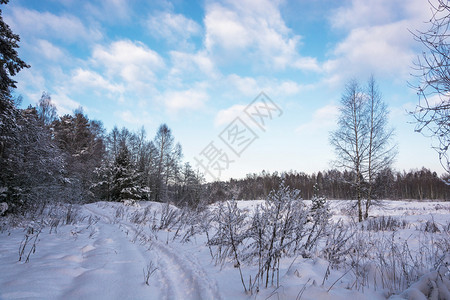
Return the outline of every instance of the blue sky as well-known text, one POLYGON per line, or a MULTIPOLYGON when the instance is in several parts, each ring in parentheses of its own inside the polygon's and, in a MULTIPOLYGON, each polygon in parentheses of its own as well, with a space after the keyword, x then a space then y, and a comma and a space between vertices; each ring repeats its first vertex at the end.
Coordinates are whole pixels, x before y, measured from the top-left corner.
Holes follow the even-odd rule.
POLYGON ((109 131, 115 125, 135 130, 143 126, 152 139, 160 123, 167 123, 182 146, 186 160, 195 166, 195 161, 211 142, 233 162, 221 173, 220 178, 241 177, 254 172, 295 170, 310 173, 331 168, 334 153, 328 142, 329 132, 336 127, 337 107, 346 82, 353 77, 364 84, 373 73, 390 111, 390 125, 395 128, 399 152, 394 168, 398 170, 426 167, 442 174, 437 154, 431 148, 432 140, 414 132, 413 120, 405 111, 414 109, 418 98, 407 82, 414 83, 412 64, 421 49, 408 30, 426 28, 425 22, 430 16, 428 2, 423 0, 283 1, 232 0, 228 1, 168 1, 110 0, 88 1, 64 0, 13 0, 3 8, 4 19, 21 38, 20 56, 32 66, 17 76, 18 86, 17 93, 23 96, 23 106, 36 103, 43 91, 49 92, 61 115, 68 113, 81 106, 90 118, 101 120, 109 131), (238 156, 220 139, 220 135, 237 116, 258 137, 238 156), (244 109, 263 91, 280 109, 281 114, 267 120, 263 131, 245 115, 244 109))

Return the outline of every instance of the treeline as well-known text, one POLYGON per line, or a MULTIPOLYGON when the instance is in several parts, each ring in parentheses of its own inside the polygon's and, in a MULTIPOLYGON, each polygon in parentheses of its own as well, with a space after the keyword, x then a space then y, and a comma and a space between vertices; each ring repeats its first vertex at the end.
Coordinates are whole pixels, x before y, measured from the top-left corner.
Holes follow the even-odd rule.
MULTIPOLYGON (((251 200, 252 199, 266 199, 271 190, 275 189, 280 184, 282 176, 287 186, 300 190, 303 199, 311 199, 314 194, 314 187, 317 183, 320 195, 330 199, 356 199, 357 195, 354 185, 356 175, 354 172, 334 170, 329 170, 310 175, 301 172, 269 173, 264 171, 259 174, 249 174, 243 179, 232 179, 226 182, 216 182, 207 184, 206 187, 209 197, 216 200, 235 199, 251 200)), ((450 200, 450 187, 443 182, 449 179, 448 177, 439 178, 436 172, 432 172, 425 168, 419 170, 411 170, 408 172, 395 172, 390 169, 383 170, 376 178, 372 193, 372 197, 376 199, 387 199, 398 200, 403 199, 426 200, 430 199, 443 200, 450 200)), ((367 184, 362 181, 362 195, 364 196, 368 189, 367 184)))
MULTIPOLYGON (((59 118, 49 95, 44 92, 37 106, 19 110, 20 99, 2 97, 0 104, 0 202, 7 202, 10 212, 21 212, 44 207, 46 203, 60 201, 74 203, 83 203, 102 200, 109 201, 146 200, 193 206, 227 199, 266 199, 270 192, 278 187, 283 176, 287 186, 300 190, 303 199, 311 199, 316 183, 321 196, 331 199, 356 199, 355 172, 331 170, 310 175, 299 172, 252 174, 243 179, 234 179, 224 182, 205 183, 202 174, 183 160, 182 146, 176 142, 169 127, 165 124, 161 125, 153 138, 149 140, 143 128, 136 132, 115 128, 107 133, 100 121, 92 120, 80 109, 59 118)), ((377 199, 433 199, 450 200, 450 189, 436 173, 424 168, 407 172, 395 172, 390 169, 385 169, 377 175, 371 193, 377 199)), ((362 178, 362 191, 363 197, 368 187, 362 178)))
POLYGON ((57 116, 56 109, 47 93, 43 94, 37 106, 19 110, 20 98, 2 97, 0 103, 0 202, 7 202, 10 212, 19 212, 43 207, 46 203, 58 201, 77 203, 103 200, 112 201, 119 201, 127 199, 138 200, 148 200, 193 205, 200 201, 202 175, 197 172, 187 163, 182 162, 183 155, 181 145, 177 143, 167 125, 162 124, 153 139, 148 140, 144 128, 135 133, 125 128, 115 128, 108 134, 100 121, 90 120, 80 108, 70 115, 57 116))

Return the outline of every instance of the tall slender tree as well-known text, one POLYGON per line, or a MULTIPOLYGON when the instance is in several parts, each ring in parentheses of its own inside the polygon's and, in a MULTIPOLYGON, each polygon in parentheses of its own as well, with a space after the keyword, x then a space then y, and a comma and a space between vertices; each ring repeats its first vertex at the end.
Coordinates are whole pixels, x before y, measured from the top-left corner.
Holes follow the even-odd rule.
POLYGON ((179 171, 182 154, 181 146, 177 143, 176 145, 172 133, 167 124, 161 124, 155 137, 153 143, 157 151, 156 167, 153 173, 153 184, 152 193, 154 201, 168 201, 168 187, 171 181, 175 179, 179 171))
POLYGON ((337 166, 353 170, 356 175, 354 182, 356 191, 358 210, 358 218, 361 222, 363 218, 362 209, 362 190, 363 164, 366 158, 368 145, 369 141, 367 124, 366 119, 366 105, 365 96, 361 87, 354 79, 346 85, 346 89, 341 99, 340 115, 338 121, 338 129, 331 133, 330 140, 331 145, 333 146, 338 158, 336 161, 337 166))
POLYGON ((367 219, 369 210, 373 196, 374 191, 375 181, 380 172, 390 167, 396 155, 397 151, 396 145, 392 145, 392 139, 395 131, 391 128, 388 128, 388 111, 387 106, 383 101, 375 80, 373 76, 371 76, 367 85, 367 123, 369 135, 367 154, 367 163, 363 173, 367 179, 368 186, 367 195, 365 206, 364 218, 367 219))
POLYGON ((387 127, 388 115, 387 106, 383 101, 373 76, 368 81, 367 89, 364 89, 354 80, 348 84, 341 100, 340 116, 338 122, 338 129, 330 134, 330 143, 334 148, 338 158, 336 161, 338 167, 342 167, 353 171, 355 175, 354 184, 356 190, 356 194, 358 210, 358 220, 362 222, 363 218, 367 218, 372 201, 375 181, 379 173, 384 169, 390 167, 396 155, 396 146, 392 144, 393 130, 387 127), (365 199, 365 210, 363 214, 363 201, 365 199), (368 189, 363 189, 365 185, 368 189))

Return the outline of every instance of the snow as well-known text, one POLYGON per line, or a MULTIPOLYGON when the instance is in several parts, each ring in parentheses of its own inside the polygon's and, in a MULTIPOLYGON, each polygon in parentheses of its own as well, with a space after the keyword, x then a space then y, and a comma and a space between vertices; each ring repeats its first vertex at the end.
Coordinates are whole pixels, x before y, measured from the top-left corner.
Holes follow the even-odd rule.
MULTIPOLYGON (((188 242, 181 242, 181 237, 187 232, 185 228, 180 235, 176 227, 157 230, 159 217, 164 209, 179 210, 172 206, 167 207, 159 203, 141 202, 137 205, 118 203, 97 202, 79 207, 76 223, 62 225, 66 219, 63 214, 55 231, 44 218, 38 222, 26 224, 22 222, 19 226, 8 226, 0 221, 0 299, 346 299, 398 299, 425 299, 437 291, 429 288, 434 283, 442 295, 449 295, 448 264, 438 271, 430 271, 404 291, 395 295, 388 294, 385 289, 370 283, 361 289, 353 288, 354 280, 352 273, 341 269, 329 269, 329 262, 315 253, 310 257, 296 256, 282 259, 280 265, 280 286, 264 288, 252 295, 244 293, 238 270, 230 263, 215 265, 206 243, 207 239, 204 233, 193 235, 188 242), (29 262, 19 261, 19 250, 31 225, 37 228, 38 224, 45 224, 36 241, 35 252, 30 254, 29 262), (150 262, 157 268, 151 276, 147 285, 144 278, 146 269, 150 262)), ((449 222, 450 202, 426 202, 384 201, 382 207, 374 207, 370 216, 391 216, 408 221, 408 228, 398 229, 396 235, 409 240, 428 221, 433 220, 444 227, 449 222)), ((351 201, 329 201, 334 220, 342 219, 350 223, 352 218, 342 214, 351 201)), ((261 201, 238 201, 238 207, 251 213, 261 201)), ((257 266, 247 266, 242 268, 244 280, 248 281, 257 271, 257 266)), ((24 254, 28 254, 33 244, 33 238, 25 247, 24 254)), ((33 230, 33 237, 38 232, 33 230)))

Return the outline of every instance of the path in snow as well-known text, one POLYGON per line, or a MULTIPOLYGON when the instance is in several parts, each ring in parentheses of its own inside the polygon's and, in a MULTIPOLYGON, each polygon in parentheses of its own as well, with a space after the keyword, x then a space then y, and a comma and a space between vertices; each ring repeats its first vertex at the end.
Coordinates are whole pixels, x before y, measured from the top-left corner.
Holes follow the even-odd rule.
MULTIPOLYGON (((154 251, 157 259, 159 269, 163 275, 160 280, 164 286, 168 286, 175 296, 174 299, 221 299, 218 289, 217 283, 210 278, 199 264, 190 259, 185 255, 177 253, 172 248, 157 241, 153 241, 153 246, 151 251, 154 251)), ((165 297, 165 299, 172 299, 169 297, 165 297)))
MULTIPOLYGON (((84 207, 92 214, 102 218, 102 222, 106 223, 99 227, 100 231, 108 231, 99 234, 99 236, 109 236, 113 240, 118 240, 124 238, 124 231, 122 231, 122 237, 117 236, 121 233, 116 228, 124 228, 128 239, 126 243, 113 241, 107 246, 111 249, 115 249, 119 252, 136 253, 131 256, 138 257, 145 262, 138 265, 141 269, 139 274, 142 276, 142 268, 146 266, 148 262, 152 261, 158 269, 152 276, 150 280, 159 291, 158 296, 151 294, 158 299, 221 299, 217 284, 196 261, 186 255, 182 254, 179 250, 172 248, 170 244, 165 244, 145 234, 145 232, 136 228, 136 225, 120 220, 119 222, 106 214, 104 209, 94 205, 89 205, 84 207), (146 243, 140 243, 143 239, 146 243), (135 238, 139 235, 139 239, 135 238)), ((121 274, 126 274, 127 270, 123 270, 121 274)))

